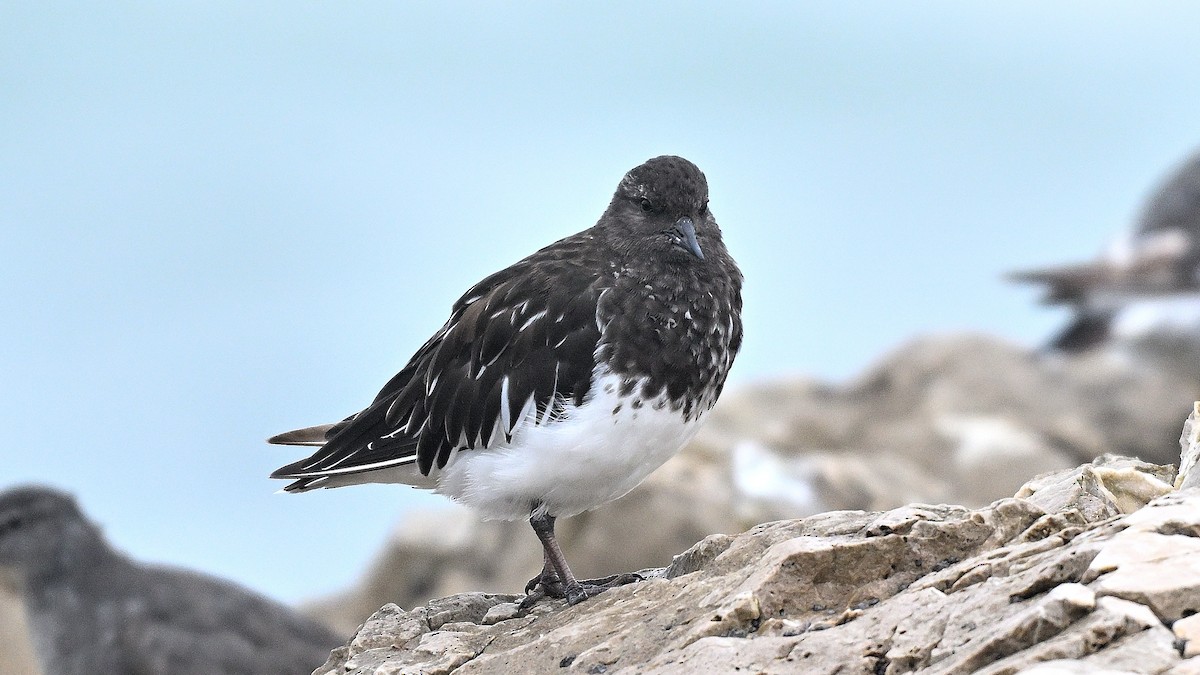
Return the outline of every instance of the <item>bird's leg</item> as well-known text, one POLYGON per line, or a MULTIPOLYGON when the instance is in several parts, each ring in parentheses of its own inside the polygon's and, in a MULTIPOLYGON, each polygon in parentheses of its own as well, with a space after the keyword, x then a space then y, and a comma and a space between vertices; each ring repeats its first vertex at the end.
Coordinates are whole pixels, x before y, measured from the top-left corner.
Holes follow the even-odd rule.
POLYGON ((544 563, 541 573, 528 582, 525 589, 527 595, 520 605, 527 610, 543 597, 565 598, 571 606, 611 588, 643 580, 639 574, 619 574, 593 580, 579 581, 574 577, 556 540, 554 533, 555 518, 546 514, 530 516, 530 523, 543 545, 544 563))
POLYGON ((542 544, 544 553, 544 565, 542 573, 529 584, 540 588, 531 593, 522 604, 531 604, 540 598, 534 597, 540 589, 541 596, 564 597, 570 606, 576 604, 587 598, 588 594, 574 576, 570 569, 554 535, 555 517, 542 513, 536 513, 529 518, 531 525, 542 544))

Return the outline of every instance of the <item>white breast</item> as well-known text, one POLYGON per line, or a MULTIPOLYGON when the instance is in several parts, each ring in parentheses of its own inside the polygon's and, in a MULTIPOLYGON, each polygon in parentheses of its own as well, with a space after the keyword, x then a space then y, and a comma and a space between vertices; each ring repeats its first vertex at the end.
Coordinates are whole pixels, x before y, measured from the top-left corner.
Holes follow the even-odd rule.
POLYGON ((687 422, 680 411, 672 409, 664 397, 643 401, 620 396, 621 378, 599 367, 593 377, 593 394, 578 407, 569 405, 559 420, 539 425, 532 424, 532 411, 522 420, 510 441, 484 449, 459 451, 439 474, 435 491, 477 509, 485 518, 511 520, 528 518, 535 504, 551 515, 563 517, 578 514, 626 494, 680 449, 698 431, 700 419, 687 422))
POLYGON ((1200 335, 1200 299, 1194 295, 1177 295, 1158 298, 1144 299, 1129 303, 1119 311, 1113 323, 1112 332, 1119 339, 1133 340, 1155 335, 1200 335))

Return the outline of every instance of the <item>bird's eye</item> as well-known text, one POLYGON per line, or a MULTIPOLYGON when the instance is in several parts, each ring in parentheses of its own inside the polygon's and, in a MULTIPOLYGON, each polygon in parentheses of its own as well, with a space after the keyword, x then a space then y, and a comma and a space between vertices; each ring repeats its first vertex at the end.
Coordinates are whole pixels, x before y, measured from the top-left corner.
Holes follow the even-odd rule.
POLYGON ((652 202, 647 198, 641 198, 640 203, 641 209, 645 212, 653 211, 654 207, 652 202))
POLYGON ((0 522, 0 533, 14 530, 20 527, 23 523, 23 519, 19 516, 14 516, 0 522))

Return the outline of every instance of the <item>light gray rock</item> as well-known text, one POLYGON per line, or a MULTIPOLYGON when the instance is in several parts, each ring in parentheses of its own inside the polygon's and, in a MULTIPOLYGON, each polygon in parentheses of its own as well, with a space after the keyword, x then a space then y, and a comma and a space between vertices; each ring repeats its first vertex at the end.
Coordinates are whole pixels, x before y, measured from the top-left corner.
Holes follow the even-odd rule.
POLYGON ((1016 496, 1035 503, 1049 513, 1063 513, 1068 506, 1079 510, 1086 520, 1097 520, 1135 511, 1143 507, 1151 500, 1172 491, 1171 485, 1175 475, 1174 467, 1157 465, 1131 458, 1102 455, 1091 463, 1066 471, 1056 472, 1033 478, 1016 492, 1016 496))
POLYGON ((1189 658, 1200 655, 1200 614, 1195 614, 1176 621, 1172 624, 1172 629, 1176 638, 1181 644, 1182 657, 1189 658))
MULTIPOLYGON (((1099 597, 1097 607, 1108 599, 1145 603, 1165 622, 1192 609, 1179 583, 1154 590, 1128 581, 1148 559, 1122 559, 1116 549, 1135 548, 1144 540, 1195 538, 1196 525, 1184 517, 1163 526, 1175 535, 1141 532, 1116 548, 1099 545, 1110 525, 1170 488, 1174 470, 1127 458, 1092 458, 1114 451, 1153 461, 1174 461, 1180 419, 1200 396, 1200 382, 1185 369, 1158 369, 1097 354, 1078 359, 1046 358, 986 337, 959 336, 922 339, 901 348, 849 383, 833 384, 801 379, 764 383, 728 393, 694 442, 631 494, 598 510, 559 523, 559 538, 581 576, 597 576, 650 567, 667 567, 666 577, 636 587, 643 596, 648 588, 671 588, 690 573, 704 576, 760 529, 735 536, 755 523, 804 517, 803 537, 863 537, 858 543, 792 544, 756 549, 774 561, 830 561, 852 552, 879 574, 891 573, 892 538, 965 517, 989 520, 993 539, 1007 543, 988 554, 934 563, 946 569, 919 576, 908 589, 878 603, 907 608, 863 663, 884 663, 891 673, 938 667, 981 630, 970 614, 993 612, 997 621, 1061 584, 1085 582, 1099 597), (975 587, 1000 584, 1018 600, 976 594, 975 587), (835 511, 881 511, 868 524, 835 511), (993 508, 984 505, 1015 492, 1022 498, 993 508), (921 503, 959 503, 966 507, 898 507, 921 503), (1088 569, 1103 548, 1105 570, 1088 569), (869 538, 855 528, 874 528, 869 538)), ((516 593, 542 565, 537 545, 512 545, 527 539, 525 523, 481 523, 462 510, 450 509, 407 516, 360 586, 345 594, 309 605, 308 611, 349 634, 384 603, 425 607, 430 599, 483 589, 516 593)), ((688 644, 716 664, 720 653, 736 653, 770 672, 780 650, 795 664, 797 639, 815 646, 874 616, 875 606, 828 608, 820 612, 769 614, 772 598, 747 590, 748 595, 722 595, 720 630, 688 644), (747 643, 763 653, 750 659, 747 643)), ((457 654, 471 654, 479 635, 542 619, 540 613, 516 619, 500 600, 477 617, 446 621, 461 637, 457 654)), ((574 662, 603 666, 621 654, 618 644, 595 651, 573 653, 574 662)), ((491 644, 460 667, 480 668, 500 646, 491 644)), ((6 642, 0 660, 20 658, 19 642, 6 642)), ((0 602, 0 637, 14 625, 0 602)), ((840 597, 834 577, 819 591, 840 597)), ((411 640, 432 631, 423 617, 411 640)), ((690 617, 670 596, 660 601, 690 617)), ((843 653, 857 653, 854 642, 845 642, 843 653)), ((1059 635, 1072 636, 1078 620, 1059 635)))
POLYGON ((525 615, 510 615, 510 597, 476 594, 452 597, 406 612, 389 605, 372 617, 349 646, 339 649, 318 673, 676 673, 680 672, 1009 674, 1021 673, 1187 672, 1172 627, 1200 596, 1191 586, 1188 554, 1168 555, 1146 544, 1146 536, 1195 540, 1200 528, 1200 490, 1167 494, 1130 513, 1126 512, 1174 474, 1169 468, 1122 458, 1106 458, 1103 462, 1044 477, 1020 490, 1027 498, 1008 498, 979 509, 941 505, 911 505, 883 512, 842 511, 762 524, 741 534, 707 536, 648 581, 609 591, 572 608, 558 602, 541 604, 525 615), (1087 489, 1065 490, 1088 474, 1100 477, 1087 489))
MULTIPOLYGON (((560 523, 559 539, 581 576, 594 577, 669 564, 672 556, 708 534, 740 532, 756 523, 840 510, 886 510, 913 503, 954 503, 976 508, 1013 493, 1035 475, 1075 469, 1071 479, 1061 481, 1056 493, 1030 497, 1050 514, 1043 526, 1062 529, 1071 521, 1123 514, 1171 488, 1171 469, 1149 472, 1134 460, 1090 462, 1111 451, 1159 462, 1176 460, 1180 419, 1200 396, 1200 382, 1180 372, 1158 370, 1098 353, 1077 359, 1046 357, 978 335, 924 338, 902 348, 847 384, 831 384, 802 379, 763 383, 727 393, 693 443, 625 498, 560 523), (1067 502, 1076 502, 1074 511, 1057 508, 1067 502)), ((350 631, 385 601, 416 607, 430 598, 474 590, 518 592, 542 564, 537 545, 509 545, 523 540, 523 523, 480 523, 463 510, 451 509, 408 516, 359 586, 308 608, 350 631)))
POLYGON ((1175 485, 1178 489, 1184 489, 1200 487, 1200 471, 1195 470, 1200 459, 1200 401, 1194 403, 1192 411, 1184 425, 1180 440, 1181 450, 1181 459, 1179 465, 1179 470, 1175 485))
POLYGON ((1180 662, 1165 672, 1165 675, 1200 675, 1200 658, 1196 657, 1191 657, 1180 662))
POLYGON ((0 673, 7 675, 38 675, 39 673, 28 637, 24 611, 19 599, 15 594, 0 583, 0 656, 0 673))

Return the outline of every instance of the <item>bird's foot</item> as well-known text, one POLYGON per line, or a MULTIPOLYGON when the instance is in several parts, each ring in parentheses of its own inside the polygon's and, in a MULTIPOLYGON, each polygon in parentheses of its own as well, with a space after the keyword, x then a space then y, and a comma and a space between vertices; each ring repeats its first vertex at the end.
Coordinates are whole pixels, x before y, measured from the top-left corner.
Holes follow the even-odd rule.
POLYGON ((529 580, 525 586, 526 596, 519 605, 521 611, 528 610, 543 598, 561 598, 566 597, 565 586, 559 577, 548 565, 540 574, 529 580))
POLYGON ((612 588, 644 580, 640 574, 626 573, 568 584, 564 584, 556 575, 541 575, 530 580, 525 589, 527 594, 520 604, 520 610, 529 610, 539 601, 545 598, 566 599, 568 605, 572 606, 612 588))
POLYGON ((586 580, 580 582, 583 586, 598 589, 596 593, 609 589, 642 581, 646 579, 642 575, 635 573, 622 573, 596 579, 586 580))
POLYGON ((529 580, 525 586, 524 590, 526 594, 530 594, 536 589, 540 587, 547 590, 547 594, 551 597, 563 597, 562 592, 563 584, 556 573, 543 571, 544 572, 529 580))

